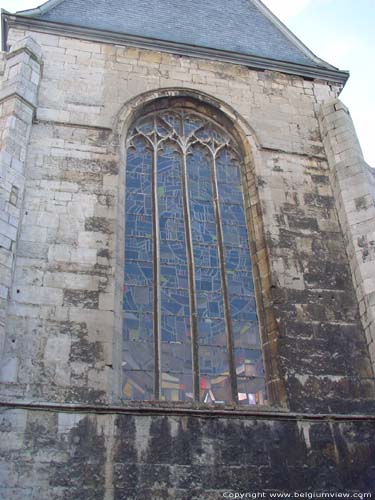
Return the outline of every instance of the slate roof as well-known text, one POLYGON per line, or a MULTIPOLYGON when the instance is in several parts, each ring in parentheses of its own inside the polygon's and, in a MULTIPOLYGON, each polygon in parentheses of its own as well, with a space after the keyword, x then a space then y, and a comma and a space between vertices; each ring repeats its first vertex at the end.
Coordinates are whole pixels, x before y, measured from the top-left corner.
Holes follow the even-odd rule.
POLYGON ((17 13, 23 16, 31 16, 36 19, 138 36, 254 56, 314 67, 334 68, 316 57, 277 20, 258 0, 50 0, 39 8, 17 13))

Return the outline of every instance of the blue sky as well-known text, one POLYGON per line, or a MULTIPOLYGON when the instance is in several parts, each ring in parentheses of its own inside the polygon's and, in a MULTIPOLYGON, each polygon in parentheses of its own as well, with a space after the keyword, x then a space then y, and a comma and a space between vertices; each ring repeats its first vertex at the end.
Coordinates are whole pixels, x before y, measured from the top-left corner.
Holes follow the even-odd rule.
MULTIPOLYGON (((350 109, 364 153, 366 161, 375 168, 375 137, 373 124, 375 117, 375 94, 373 87, 375 80, 375 0, 262 0, 266 5, 318 56, 337 67, 350 70, 351 77, 340 97, 350 109)), ((43 3, 43 0, 0 0, 0 7, 13 12, 35 7, 43 3)))
POLYGON ((340 97, 349 108, 360 140, 366 161, 375 168, 375 128, 374 124, 375 112, 375 93, 373 89, 375 80, 375 0, 262 0, 266 5, 318 56, 337 67, 350 71, 351 76, 340 97))

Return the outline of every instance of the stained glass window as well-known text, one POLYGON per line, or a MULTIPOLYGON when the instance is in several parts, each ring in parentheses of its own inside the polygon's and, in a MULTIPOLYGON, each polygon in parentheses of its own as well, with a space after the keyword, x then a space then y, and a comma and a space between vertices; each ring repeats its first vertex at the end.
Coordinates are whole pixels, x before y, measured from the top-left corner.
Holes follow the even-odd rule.
POLYGON ((245 405, 266 404, 266 396, 261 347, 241 177, 241 157, 235 141, 223 127, 206 116, 189 109, 175 107, 169 110, 154 111, 139 119, 130 131, 127 142, 125 214, 125 265, 123 313, 123 393, 125 399, 175 401, 210 403, 233 403, 245 405))

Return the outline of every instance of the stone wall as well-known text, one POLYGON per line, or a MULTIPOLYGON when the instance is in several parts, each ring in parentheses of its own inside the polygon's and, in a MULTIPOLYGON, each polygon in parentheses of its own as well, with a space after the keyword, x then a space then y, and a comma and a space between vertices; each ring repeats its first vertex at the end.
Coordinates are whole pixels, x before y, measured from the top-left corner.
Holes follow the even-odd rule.
POLYGON ((35 119, 27 145, 21 224, 17 234, 16 258, 9 297, 0 398, 8 408, 20 404, 19 409, 5 410, 1 431, 10 434, 2 441, 4 474, 10 478, 4 498, 52 498, 98 498, 136 498, 135 485, 151 498, 194 498, 187 491, 196 485, 198 498, 217 498, 220 490, 268 488, 369 488, 373 486, 374 380, 343 234, 337 214, 334 186, 317 113, 320 104, 337 97, 338 89, 321 82, 233 65, 120 46, 88 42, 60 36, 12 29, 8 37, 13 48, 29 35, 43 48, 43 70, 35 119), (245 135, 252 159, 246 172, 248 208, 254 227, 253 255, 262 285, 264 355, 272 406, 285 408, 282 418, 261 408, 248 415, 172 415, 166 410, 157 416, 130 416, 109 408, 109 404, 125 405, 121 400, 120 293, 124 189, 123 184, 124 136, 131 116, 148 98, 166 95, 194 95, 223 111, 245 135), (289 417, 287 412, 341 414, 340 420, 302 423, 299 416, 289 417), (81 405, 72 415, 64 405, 81 405), (364 415, 357 421, 349 416, 354 413, 364 415), (26 404, 39 404, 39 408, 27 409, 26 404), (88 416, 85 412, 88 404, 93 408, 88 416))
MULTIPOLYGON (((0 231, 0 349, 3 350, 10 290, 13 280, 14 263, 22 214, 25 179, 25 163, 33 116, 36 110, 39 84, 41 73, 41 49, 31 38, 25 38, 19 42, 13 45, 11 53, 1 54, 1 64, 2 70, 0 94, 0 231)), ((2 376, 9 381, 14 379, 16 368, 13 359, 5 359, 2 369, 2 376)))
POLYGON ((0 497, 9 500, 138 500, 142 499, 163 500, 217 500, 225 498, 224 493, 263 493, 263 498, 269 498, 268 492, 351 492, 370 493, 375 491, 375 427, 373 422, 329 421, 277 419, 273 416, 253 417, 146 415, 133 416, 124 414, 97 415, 78 411, 74 413, 36 410, 10 410, 0 414, 1 449, 5 460, 0 463, 0 497))

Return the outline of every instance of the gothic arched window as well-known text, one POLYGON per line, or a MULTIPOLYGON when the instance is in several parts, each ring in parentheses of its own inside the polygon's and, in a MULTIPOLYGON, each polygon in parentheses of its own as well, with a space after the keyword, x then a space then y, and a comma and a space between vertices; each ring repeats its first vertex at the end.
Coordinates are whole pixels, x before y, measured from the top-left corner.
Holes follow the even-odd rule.
POLYGON ((127 400, 154 400, 214 403, 264 404, 266 399, 264 374, 241 176, 242 159, 239 146, 228 130, 210 117, 180 105, 148 112, 136 121, 128 134, 127 147, 125 205, 125 256, 123 340, 123 393, 127 400))

